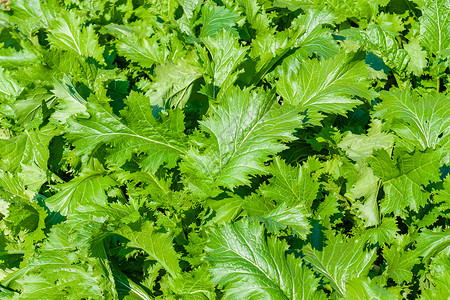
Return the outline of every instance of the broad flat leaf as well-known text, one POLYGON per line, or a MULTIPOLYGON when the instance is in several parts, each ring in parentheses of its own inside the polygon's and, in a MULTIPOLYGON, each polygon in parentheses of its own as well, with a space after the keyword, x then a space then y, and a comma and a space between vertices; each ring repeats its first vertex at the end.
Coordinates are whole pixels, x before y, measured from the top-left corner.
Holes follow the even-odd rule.
POLYGON ((367 160, 375 175, 382 179, 385 193, 385 198, 381 204, 381 212, 384 213, 394 212, 396 216, 403 216, 408 206, 413 211, 418 211, 420 207, 425 205, 429 195, 422 187, 422 185, 427 185, 431 182, 435 182, 439 181, 439 171, 441 156, 436 152, 416 152, 412 155, 406 154, 398 158, 398 162, 396 163, 390 159, 389 154, 384 150, 374 150, 374 156, 367 159, 367 160))
POLYGON ((115 232, 130 240, 127 245, 133 247, 141 249, 154 260, 160 263, 167 271, 171 276, 176 277, 181 270, 179 266, 179 254, 174 250, 171 236, 168 234, 160 232, 149 222, 145 222, 137 228, 134 225, 126 226, 115 232))
POLYGON ((232 28, 237 20, 239 16, 235 13, 221 6, 216 6, 207 1, 206 3, 202 8, 200 21, 202 25, 199 36, 200 38, 205 37, 214 36, 218 32, 224 29, 228 30, 232 28))
POLYGON ((401 139, 401 143, 406 145, 410 149, 417 147, 422 150, 429 148, 435 149, 439 144, 443 140, 450 134, 450 112, 449 97, 442 94, 436 95, 428 95, 423 98, 419 96, 408 88, 403 91, 397 90, 388 92, 384 90, 381 94, 382 103, 376 107, 375 117, 388 121, 387 127, 395 132, 401 139))
POLYGON ((107 175, 106 175, 104 171, 87 171, 68 182, 60 184, 56 186, 60 191, 45 200, 47 207, 51 210, 65 216, 72 214, 80 206, 84 206, 94 204, 106 204, 107 202, 106 190, 118 184, 117 182, 107 175))
POLYGON ((270 172, 273 176, 270 180, 268 185, 264 185, 260 188, 263 195, 272 199, 278 202, 284 202, 290 205, 300 205, 306 208, 310 207, 312 203, 316 198, 320 184, 313 179, 311 175, 311 171, 305 163, 303 166, 292 167, 288 165, 281 159, 277 156, 275 156, 273 162, 270 166, 270 172))
POLYGON ((30 131, 26 130, 20 135, 7 139, 0 139, 0 169, 14 173, 20 170, 21 165, 36 165, 45 172, 47 169, 47 161, 49 157, 49 151, 48 146, 50 141, 55 133, 51 128, 47 127, 37 131, 30 131))
POLYGON ((346 285, 348 281, 358 278, 362 278, 366 276, 370 268, 376 257, 376 249, 371 250, 370 252, 364 251, 365 243, 365 239, 357 238, 345 238, 340 235, 335 236, 330 236, 323 250, 319 251, 312 248, 310 244, 306 245, 303 249, 304 259, 312 265, 314 270, 325 277, 325 281, 329 281, 334 290, 338 292, 343 297, 346 293, 346 285))
POLYGON ((91 25, 84 27, 81 20, 75 16, 75 14, 71 12, 66 12, 59 18, 53 21, 48 38, 49 43, 54 47, 62 50, 66 50, 84 57, 94 57, 98 62, 103 62, 103 47, 99 45, 98 38, 91 25))
POLYGON ((419 19, 420 25, 420 43, 429 51, 437 56, 441 55, 443 51, 449 49, 450 45, 450 1, 446 0, 429 0, 422 8, 422 15, 419 19))
POLYGON ((296 106, 301 110, 307 112, 310 123, 319 125, 323 115, 319 112, 342 114, 363 102, 353 98, 356 96, 370 100, 378 94, 368 89, 370 72, 364 61, 354 60, 352 56, 341 53, 330 59, 319 61, 315 59, 304 62, 297 70, 293 69, 287 64, 283 64, 283 68, 282 75, 276 83, 276 89, 286 103, 296 106))
POLYGON ((207 259, 212 265, 211 272, 213 276, 213 282, 223 287, 225 291, 227 299, 325 299, 323 293, 316 291, 318 280, 310 270, 292 255, 287 255, 288 245, 284 242, 271 237, 266 240, 264 233, 264 227, 257 222, 250 222, 243 220, 232 224, 211 228, 210 241, 207 247, 207 259))
POLYGON ((268 173, 264 163, 268 157, 286 148, 281 142, 291 141, 295 139, 292 134, 296 128, 301 127, 301 119, 296 110, 286 105, 280 106, 271 94, 259 91, 255 92, 234 88, 225 93, 218 108, 212 108, 214 115, 201 122, 201 130, 209 134, 210 138, 204 142, 208 144, 203 151, 195 148, 190 149, 183 158, 181 169, 185 177, 185 182, 190 190, 201 195, 214 195, 220 191, 216 188, 220 186, 231 188, 249 183, 249 176, 268 173))
POLYGON ((237 76, 240 73, 235 70, 243 60, 249 47, 241 47, 235 37, 230 33, 224 30, 222 30, 214 37, 203 38, 202 40, 209 52, 211 59, 209 59, 208 55, 204 52, 202 59, 204 60, 205 68, 209 77, 207 81, 213 85, 212 89, 216 86, 227 90, 236 80, 237 76))
POLYGON ((120 166, 132 157, 133 153, 143 153, 147 155, 140 163, 143 168, 154 173, 161 164, 165 163, 169 166, 173 166, 184 151, 184 125, 182 112, 177 110, 170 113, 169 117, 162 117, 158 120, 154 118, 148 98, 136 92, 132 92, 126 100, 127 107, 121 114, 126 122, 126 125, 110 112, 95 103, 88 103, 88 112, 92 116, 88 119, 68 119, 70 131, 68 135, 74 142, 77 152, 81 154, 88 154, 103 144, 107 144, 113 147, 107 159, 111 162, 120 166))

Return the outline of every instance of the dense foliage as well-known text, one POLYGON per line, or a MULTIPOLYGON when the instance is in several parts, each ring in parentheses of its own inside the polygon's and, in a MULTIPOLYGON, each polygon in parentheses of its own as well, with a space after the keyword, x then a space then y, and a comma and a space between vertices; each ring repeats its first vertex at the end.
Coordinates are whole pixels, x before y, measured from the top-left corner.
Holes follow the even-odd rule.
POLYGON ((0 10, 0 299, 256 299, 448 299, 450 276, 450 180, 449 169, 450 147, 450 0, 125 0, 15 0, 0 10))

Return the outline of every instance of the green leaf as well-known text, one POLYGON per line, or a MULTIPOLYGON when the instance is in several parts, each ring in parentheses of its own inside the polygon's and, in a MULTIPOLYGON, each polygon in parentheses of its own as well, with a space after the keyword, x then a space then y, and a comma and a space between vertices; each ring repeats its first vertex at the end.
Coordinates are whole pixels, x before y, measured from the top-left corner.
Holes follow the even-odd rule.
POLYGON ((422 150, 429 148, 435 149, 450 133, 448 129, 450 126, 450 106, 448 105, 449 97, 442 94, 436 95, 428 95, 422 98, 408 88, 402 91, 396 90, 388 92, 384 90, 381 94, 382 103, 377 106, 374 117, 380 118, 387 121, 386 127, 394 131, 401 139, 401 143, 413 151, 413 147, 417 147, 422 150))
POLYGON ((370 279, 358 278, 351 280, 347 283, 346 288, 346 292, 345 299, 366 300, 366 299, 377 300, 398 300, 399 298, 398 296, 392 293, 386 289, 370 280, 370 279))
MULTIPOLYGON (((160 64, 165 63, 169 53, 166 44, 162 41, 158 35, 153 35, 149 37, 142 37, 151 34, 145 32, 142 36, 136 29, 129 25, 124 25, 108 24, 101 30, 116 37, 116 46, 119 54, 131 61, 137 63, 140 67, 149 68, 153 67, 156 64, 160 64)), ((146 25, 138 24, 142 29, 146 29, 146 25)))
POLYGON ((435 258, 433 258, 430 267, 431 281, 430 279, 431 284, 430 288, 422 291, 422 299, 428 300, 439 299, 445 299, 450 293, 450 289, 448 283, 449 278, 450 280, 450 261, 448 253, 446 254, 442 253, 435 258))
MULTIPOLYGON (((230 33, 224 30, 219 32, 212 39, 211 37, 203 38, 202 40, 209 52, 211 59, 209 59, 208 55, 204 52, 203 57, 206 71, 210 78, 207 78, 207 82, 211 84, 213 91, 216 86, 226 90, 236 81, 239 71, 235 69, 241 64, 244 59, 248 49, 248 47, 241 47, 235 37, 230 33)), ((215 98, 214 93, 211 97, 215 98)))
POLYGON ((289 206, 284 202, 268 213, 264 214, 264 215, 252 218, 260 221, 264 223, 268 231, 272 233, 278 234, 280 230, 285 230, 288 226, 292 231, 292 233, 305 240, 310 231, 310 227, 308 219, 309 215, 303 205, 299 204, 294 206, 289 206))
POLYGON ((391 134, 383 132, 381 126, 382 125, 380 121, 375 119, 372 123, 367 135, 360 135, 354 134, 350 131, 345 135, 339 143, 338 146, 342 149, 346 151, 347 156, 356 162, 364 162, 364 160, 372 154, 373 150, 378 149, 384 149, 391 152, 394 145, 394 136, 391 134))
POLYGON ((292 135, 295 129, 301 127, 301 118, 295 110, 286 105, 281 107, 271 94, 259 91, 255 92, 234 88, 225 92, 221 100, 222 105, 213 109, 214 114, 205 120, 200 122, 202 131, 208 134, 210 138, 203 140, 208 146, 204 149, 192 148, 186 153, 181 164, 181 169, 184 175, 184 180, 190 190, 201 195, 213 195, 219 192, 218 187, 222 186, 231 189, 239 185, 249 184, 249 176, 268 173, 264 163, 268 157, 286 148, 282 143, 296 139, 292 135))
POLYGON ((88 119, 69 119, 68 124, 70 129, 69 138, 74 141, 75 148, 79 154, 88 154, 103 144, 111 145, 113 149, 107 159, 112 163, 121 166, 132 157, 133 153, 143 153, 147 155, 139 162, 143 168, 154 173, 162 163, 167 163, 168 167, 173 167, 184 150, 184 125, 182 112, 178 110, 171 112, 168 117, 163 116, 159 119, 154 119, 148 98, 136 92, 132 92, 126 100, 127 108, 121 114, 126 122, 126 125, 110 112, 99 105, 94 103, 88 103, 88 112, 92 116, 88 119))
POLYGON ((370 100, 378 94, 368 89, 368 80, 370 73, 367 65, 362 61, 355 60, 351 55, 345 55, 341 53, 330 59, 319 61, 315 59, 307 61, 297 69, 291 69, 288 64, 283 64, 283 68, 282 75, 276 83, 276 89, 286 103, 296 106, 302 111, 306 111, 309 119, 310 118, 309 122, 316 125, 320 125, 320 121, 324 116, 319 112, 342 114, 363 102, 353 98, 356 96, 370 100))
POLYGON ((46 108, 51 107, 55 99, 55 97, 49 93, 46 89, 38 88, 28 92, 24 97, 14 103, 13 108, 18 123, 28 130, 35 128, 42 124, 44 116, 43 108, 46 107, 46 108))
POLYGON ((155 260, 163 266, 172 277, 177 277, 181 270, 179 266, 179 254, 174 250, 171 236, 166 233, 160 232, 149 222, 145 222, 141 224, 126 226, 115 232, 129 240, 127 246, 142 249, 151 259, 155 260))
POLYGON ((418 76, 422 76, 423 70, 427 65, 427 52, 423 50, 421 46, 419 45, 419 41, 417 40, 413 40, 409 42, 410 43, 404 45, 404 48, 407 52, 411 59, 408 64, 407 68, 408 72, 411 72, 418 76))
POLYGON ((345 238, 340 235, 336 236, 330 236, 325 247, 320 251, 313 249, 310 244, 306 245, 303 249, 304 259, 312 265, 314 270, 326 278, 324 279, 329 281, 335 291, 343 297, 346 293, 346 286, 348 281, 358 278, 366 277, 376 257, 376 249, 369 251, 364 251, 365 244, 365 240, 360 238, 345 238))
POLYGON ((386 271, 386 275, 394 280, 397 284, 401 285, 404 281, 407 283, 411 282, 413 276, 413 272, 412 272, 414 265, 419 263, 419 258, 416 251, 406 251, 395 244, 390 247, 384 246, 383 251, 383 257, 386 261, 387 266, 386 271))
POLYGON ((0 96, 12 99, 16 98, 21 93, 23 89, 17 81, 8 70, 1 67, 0 68, 0 96))
POLYGON ((16 173, 21 170, 21 165, 36 165, 46 173, 47 167, 47 161, 49 157, 49 151, 48 146, 50 141, 55 133, 50 126, 39 131, 30 131, 26 130, 20 135, 7 139, 0 139, 0 168, 6 171, 16 173))
POLYGON ((200 38, 207 37, 211 37, 216 35, 216 34, 224 29, 229 30, 234 26, 239 16, 235 13, 221 6, 216 6, 210 3, 213 2, 207 2, 202 8, 200 21, 202 25, 199 36, 200 38))
POLYGON ((450 47, 450 2, 447 0, 428 0, 422 8, 422 15, 419 19, 420 25, 420 34, 419 39, 421 44, 434 55, 439 56, 443 54, 442 52, 446 50, 450 47))
MULTIPOLYGON (((352 28, 342 31, 341 34, 350 40, 355 42, 362 47, 368 52, 372 52, 383 59, 387 66, 391 68, 396 68, 397 72, 402 72, 409 64, 411 57, 408 57, 408 51, 402 49, 396 37, 399 33, 386 30, 381 26, 371 23, 365 30, 358 28, 352 28)), ((412 64, 420 62, 414 61, 412 64)))
POLYGON ((202 70, 195 58, 188 58, 186 59, 182 59, 176 64, 170 62, 162 65, 158 65, 155 69, 155 77, 146 96, 150 98, 150 105, 157 106, 168 109, 173 108, 184 108, 191 95, 194 83, 202 74, 202 70))
POLYGON ((70 51, 83 57, 94 57, 98 62, 103 62, 103 47, 99 45, 98 38, 91 25, 84 27, 81 19, 77 18, 73 12, 66 12, 59 18, 55 19, 52 23, 48 40, 52 47, 64 50, 70 51))
POLYGON ((65 74, 64 75, 62 80, 54 79, 53 84, 54 89, 52 92, 57 97, 58 103, 56 107, 56 111, 52 114, 51 118, 55 120, 59 123, 65 124, 68 118, 72 116, 81 115, 87 116, 86 106, 87 102, 79 93, 76 89, 74 85, 73 78, 65 74))
POLYGON ((437 228, 433 230, 425 229, 424 228, 417 239, 417 245, 415 251, 422 257, 425 262, 427 262, 433 257, 437 255, 438 253, 443 252, 449 255, 450 249, 450 230, 447 229, 443 230, 437 228))
POLYGON ((207 259, 212 265, 211 271, 213 276, 212 281, 225 289, 226 299, 325 299, 324 293, 315 290, 318 282, 313 273, 298 259, 286 254, 288 247, 286 243, 273 238, 266 239, 264 235, 264 229, 259 223, 243 220, 226 226, 211 228, 210 237, 211 239, 206 250, 208 252, 207 259))
POLYGON ((106 190, 117 185, 117 182, 107 175, 101 170, 96 171, 88 170, 66 183, 59 184, 55 187, 60 191, 45 200, 47 207, 51 210, 65 216, 74 213, 79 206, 85 206, 93 204, 106 204, 107 202, 106 190))
POLYGON ((267 197, 275 200, 279 202, 284 202, 290 205, 300 205, 306 208, 310 207, 315 199, 319 189, 320 184, 313 179, 311 175, 311 171, 306 163, 302 166, 292 167, 288 165, 281 159, 277 156, 275 156, 273 162, 270 166, 270 172, 273 176, 270 180, 268 185, 263 185, 260 189, 262 194, 267 197))
POLYGON ((439 181, 439 171, 441 156, 438 152, 416 152, 412 155, 406 154, 398 158, 398 164, 391 160, 388 153, 384 150, 374 150, 373 156, 367 159, 375 175, 383 179, 383 184, 386 195, 381 204, 381 212, 384 213, 394 212, 396 216, 404 216, 405 210, 408 206, 411 210, 417 211, 426 204, 429 194, 421 186, 427 185, 431 182, 435 182, 439 181))
POLYGON ((433 200, 437 203, 441 203, 439 207, 439 209, 443 212, 450 209, 450 177, 448 174, 447 176, 444 180, 443 187, 444 189, 437 191, 433 200))

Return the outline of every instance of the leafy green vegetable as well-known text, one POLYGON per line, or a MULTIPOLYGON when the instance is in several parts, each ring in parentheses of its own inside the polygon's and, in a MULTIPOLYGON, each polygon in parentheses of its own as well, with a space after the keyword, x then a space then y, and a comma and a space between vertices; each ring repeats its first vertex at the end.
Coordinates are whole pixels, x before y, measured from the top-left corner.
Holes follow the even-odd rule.
POLYGON ((450 95, 450 0, 219 0, 98 0, 4 0, 0 2, 0 299, 355 299, 448 299, 450 274, 450 95))

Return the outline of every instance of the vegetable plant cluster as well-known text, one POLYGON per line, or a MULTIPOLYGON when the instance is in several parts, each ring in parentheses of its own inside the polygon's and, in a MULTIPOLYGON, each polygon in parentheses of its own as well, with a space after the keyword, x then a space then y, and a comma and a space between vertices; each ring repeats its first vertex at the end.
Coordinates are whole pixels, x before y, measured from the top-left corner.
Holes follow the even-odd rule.
POLYGON ((0 2, 0 299, 359 299, 448 299, 450 295, 450 94, 450 0, 17 0, 0 2))

